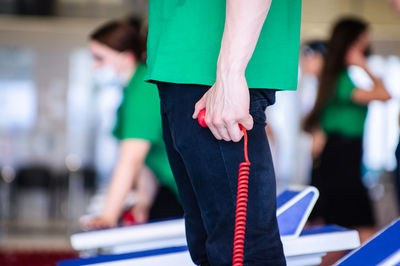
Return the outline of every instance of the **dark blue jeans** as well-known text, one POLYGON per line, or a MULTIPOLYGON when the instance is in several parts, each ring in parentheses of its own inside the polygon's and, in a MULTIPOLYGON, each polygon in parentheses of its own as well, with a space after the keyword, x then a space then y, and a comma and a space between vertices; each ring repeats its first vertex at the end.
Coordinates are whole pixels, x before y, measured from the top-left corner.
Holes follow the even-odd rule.
MULTIPOLYGON (((161 104, 161 109, 165 144, 174 176, 176 180, 184 211, 188 247, 193 261, 198 265, 232 265, 234 227, 238 171, 239 163, 243 161, 243 141, 236 143, 216 140, 208 128, 203 128, 192 117, 195 104, 209 88, 209 86, 165 83, 158 83, 161 104)), ((250 112, 254 120, 254 128, 248 132, 248 149, 251 166, 249 181, 249 190, 245 247, 245 265, 286 265, 276 219, 276 186, 273 165, 265 128, 265 108, 275 102, 275 90, 250 90, 250 112)))

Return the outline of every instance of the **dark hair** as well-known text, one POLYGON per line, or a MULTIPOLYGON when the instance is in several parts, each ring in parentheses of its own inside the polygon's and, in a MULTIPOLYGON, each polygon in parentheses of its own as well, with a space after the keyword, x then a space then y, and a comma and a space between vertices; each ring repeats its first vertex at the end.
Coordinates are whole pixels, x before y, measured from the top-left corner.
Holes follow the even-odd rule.
POLYGON ((139 18, 130 18, 122 20, 115 20, 105 23, 90 34, 90 40, 94 40, 99 42, 111 48, 120 52, 130 51, 140 60, 143 56, 145 45, 145 38, 142 37, 141 32, 141 24, 139 18))
POLYGON ((324 58, 324 63, 319 81, 319 87, 316 102, 312 111, 306 118, 303 126, 305 131, 311 132, 319 123, 321 113, 326 105, 333 96, 335 91, 338 77, 341 71, 346 68, 345 58, 348 51, 351 46, 359 37, 363 33, 368 29, 368 24, 363 20, 355 18, 344 18, 335 24, 331 37, 327 45, 327 52, 324 58))

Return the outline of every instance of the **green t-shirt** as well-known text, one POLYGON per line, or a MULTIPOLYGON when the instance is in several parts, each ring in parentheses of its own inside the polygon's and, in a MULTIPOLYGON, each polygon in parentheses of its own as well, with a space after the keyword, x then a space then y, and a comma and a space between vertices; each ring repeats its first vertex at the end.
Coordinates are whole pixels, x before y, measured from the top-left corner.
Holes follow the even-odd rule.
POLYGON ((113 133, 116 138, 120 140, 129 139, 143 139, 151 142, 151 147, 145 159, 145 163, 153 172, 161 184, 167 186, 177 195, 177 188, 169 163, 162 136, 162 128, 159 97, 157 87, 153 84, 145 82, 143 78, 147 70, 145 64, 140 64, 128 85, 123 92, 123 98, 117 112, 117 121, 113 133))
MULTIPOLYGON (((149 4, 149 30, 147 47, 148 51, 148 71, 145 80, 188 84, 213 85, 216 79, 217 61, 220 49, 225 20, 226 1, 216 0, 151 0, 149 4)), ((255 50, 246 70, 246 77, 249 88, 269 88, 287 90, 295 90, 297 86, 300 28, 301 12, 301 0, 274 0, 271 5, 269 13, 264 24, 255 50)))
POLYGON ((349 75, 347 70, 343 70, 340 74, 338 78, 336 90, 332 100, 329 102, 323 110, 321 116, 321 125, 323 130, 328 134, 338 133, 345 136, 358 138, 363 136, 363 131, 368 107, 365 105, 357 104, 351 100, 351 96, 354 89, 356 88, 349 75))

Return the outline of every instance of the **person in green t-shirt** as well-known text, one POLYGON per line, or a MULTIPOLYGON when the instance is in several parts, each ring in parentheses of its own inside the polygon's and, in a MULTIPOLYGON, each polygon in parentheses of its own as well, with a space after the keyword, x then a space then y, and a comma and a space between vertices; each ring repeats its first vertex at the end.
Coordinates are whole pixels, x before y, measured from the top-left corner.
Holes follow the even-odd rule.
POLYGON ((276 187, 272 161, 265 129, 265 108, 274 103, 276 90, 295 90, 297 85, 301 5, 301 0, 265 0, 243 1, 188 0, 182 1, 155 0, 149 2, 149 33, 147 46, 148 52, 148 72, 145 78, 158 86, 160 96, 164 138, 172 170, 175 177, 185 214, 186 236, 191 257, 196 265, 232 265, 233 243, 235 224, 236 197, 239 163, 243 161, 243 134, 239 127, 240 123, 248 132, 248 152, 251 163, 246 231, 244 243, 244 264, 249 265, 284 265, 285 261, 276 218, 276 187), (206 109, 205 121, 209 128, 201 128, 196 120, 201 109, 206 109))
POLYGON ((368 24, 361 20, 353 18, 347 18, 339 21, 334 26, 332 35, 327 45, 328 49, 320 79, 317 99, 313 109, 305 121, 304 126, 307 131, 312 132, 321 128, 327 137, 326 143, 320 156, 318 165, 313 176, 312 184, 320 190, 320 197, 312 213, 313 221, 339 225, 359 229, 361 241, 366 240, 373 233, 374 220, 371 202, 366 189, 362 184, 361 175, 362 141, 368 103, 374 100, 384 101, 389 100, 390 96, 381 80, 373 75, 368 69, 366 57, 369 53, 370 35, 368 24), (364 88, 360 85, 355 85, 349 74, 349 66, 358 66, 364 71, 371 81, 371 89, 364 88))
POLYGON ((120 153, 117 164, 112 177, 105 205, 101 215, 92 219, 83 222, 83 227, 90 229, 109 227, 115 226, 121 213, 125 199, 132 188, 136 188, 136 199, 132 212, 136 223, 143 223, 149 219, 156 219, 182 216, 182 212, 178 201, 176 184, 171 171, 162 137, 160 105, 157 89, 155 85, 144 81, 144 76, 147 71, 147 66, 139 61, 143 52, 143 45, 139 22, 135 20, 121 20, 108 22, 93 32, 90 37, 89 47, 94 59, 94 67, 99 73, 99 79, 109 83, 119 84, 124 87, 122 103, 118 109, 116 123, 113 134, 120 142, 120 153), (150 212, 157 190, 157 183, 161 184, 165 209, 152 217, 150 212), (172 191, 174 199, 168 198, 165 189, 172 191), (172 204, 166 206, 168 199, 172 204))

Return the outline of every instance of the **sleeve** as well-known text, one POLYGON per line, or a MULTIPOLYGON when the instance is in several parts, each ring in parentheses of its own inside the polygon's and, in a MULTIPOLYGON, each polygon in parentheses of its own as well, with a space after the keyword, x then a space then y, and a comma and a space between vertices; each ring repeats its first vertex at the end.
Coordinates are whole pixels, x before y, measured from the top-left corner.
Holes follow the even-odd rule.
POLYGON ((140 80, 140 82, 133 84, 126 96, 126 100, 125 105, 122 111, 123 113, 119 122, 120 124, 120 140, 129 139, 143 139, 153 143, 161 138, 161 123, 160 104, 156 86, 153 84, 140 80))
POLYGON ((356 66, 350 66, 348 70, 348 72, 350 79, 355 86, 357 88, 365 90, 372 90, 374 84, 372 80, 368 75, 365 70, 360 67, 356 66))

